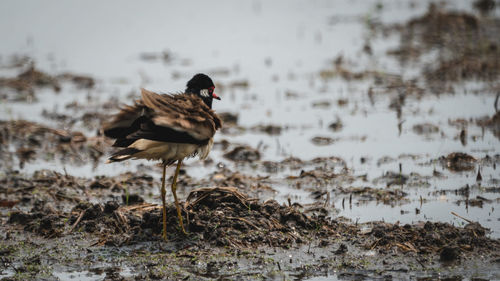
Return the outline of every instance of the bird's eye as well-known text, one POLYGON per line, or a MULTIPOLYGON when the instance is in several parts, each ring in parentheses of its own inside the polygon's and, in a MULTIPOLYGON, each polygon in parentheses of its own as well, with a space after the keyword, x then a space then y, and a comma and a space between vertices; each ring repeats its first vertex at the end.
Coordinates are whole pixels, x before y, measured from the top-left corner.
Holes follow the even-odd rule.
POLYGON ((210 94, 212 94, 214 92, 214 88, 216 87, 211 87, 208 89, 210 94))

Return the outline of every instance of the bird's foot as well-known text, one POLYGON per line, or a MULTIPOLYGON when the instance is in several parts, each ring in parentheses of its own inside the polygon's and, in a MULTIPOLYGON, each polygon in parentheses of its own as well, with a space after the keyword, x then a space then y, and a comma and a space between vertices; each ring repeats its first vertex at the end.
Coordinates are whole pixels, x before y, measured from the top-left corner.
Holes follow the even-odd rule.
POLYGON ((188 234, 188 232, 183 228, 185 227, 181 227, 182 233, 187 236, 188 234))

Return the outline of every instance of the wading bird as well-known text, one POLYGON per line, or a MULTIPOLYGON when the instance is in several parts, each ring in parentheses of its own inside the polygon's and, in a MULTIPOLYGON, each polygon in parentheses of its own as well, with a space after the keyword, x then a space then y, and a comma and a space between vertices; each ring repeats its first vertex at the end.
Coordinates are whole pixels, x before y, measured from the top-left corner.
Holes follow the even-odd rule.
POLYGON ((152 160, 162 160, 163 170, 161 193, 163 208, 163 238, 167 240, 166 229, 165 177, 166 167, 177 162, 177 166, 173 178, 171 188, 174 197, 180 228, 186 234, 176 193, 176 184, 181 164, 184 158, 198 155, 200 159, 205 159, 209 153, 213 144, 213 137, 217 129, 221 127, 222 121, 211 108, 213 99, 221 100, 214 92, 215 87, 211 78, 204 74, 196 74, 187 84, 186 92, 179 94, 159 94, 142 89, 142 98, 136 101, 134 105, 124 107, 114 117, 111 121, 104 124, 103 129, 105 135, 116 140, 113 146, 123 148, 115 153, 109 158, 108 162, 116 162, 137 158, 152 160))

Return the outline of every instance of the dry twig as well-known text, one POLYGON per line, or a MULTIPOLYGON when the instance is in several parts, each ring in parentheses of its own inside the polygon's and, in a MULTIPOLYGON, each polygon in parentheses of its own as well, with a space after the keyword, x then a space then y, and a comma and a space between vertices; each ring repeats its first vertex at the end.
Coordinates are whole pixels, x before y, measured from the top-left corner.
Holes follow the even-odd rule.
POLYGON ((70 229, 68 233, 71 233, 75 228, 81 220, 86 212, 86 210, 83 210, 80 214, 75 222, 70 229))

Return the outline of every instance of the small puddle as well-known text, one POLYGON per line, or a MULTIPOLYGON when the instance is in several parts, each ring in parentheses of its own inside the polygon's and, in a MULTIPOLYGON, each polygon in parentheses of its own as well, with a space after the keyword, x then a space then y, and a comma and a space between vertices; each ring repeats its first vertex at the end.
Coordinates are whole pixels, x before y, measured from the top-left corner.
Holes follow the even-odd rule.
POLYGON ((53 271, 53 275, 60 280, 77 280, 88 281, 103 280, 103 279, 106 275, 105 273, 99 274, 87 271, 63 272, 59 272, 55 271, 54 273, 53 271))

